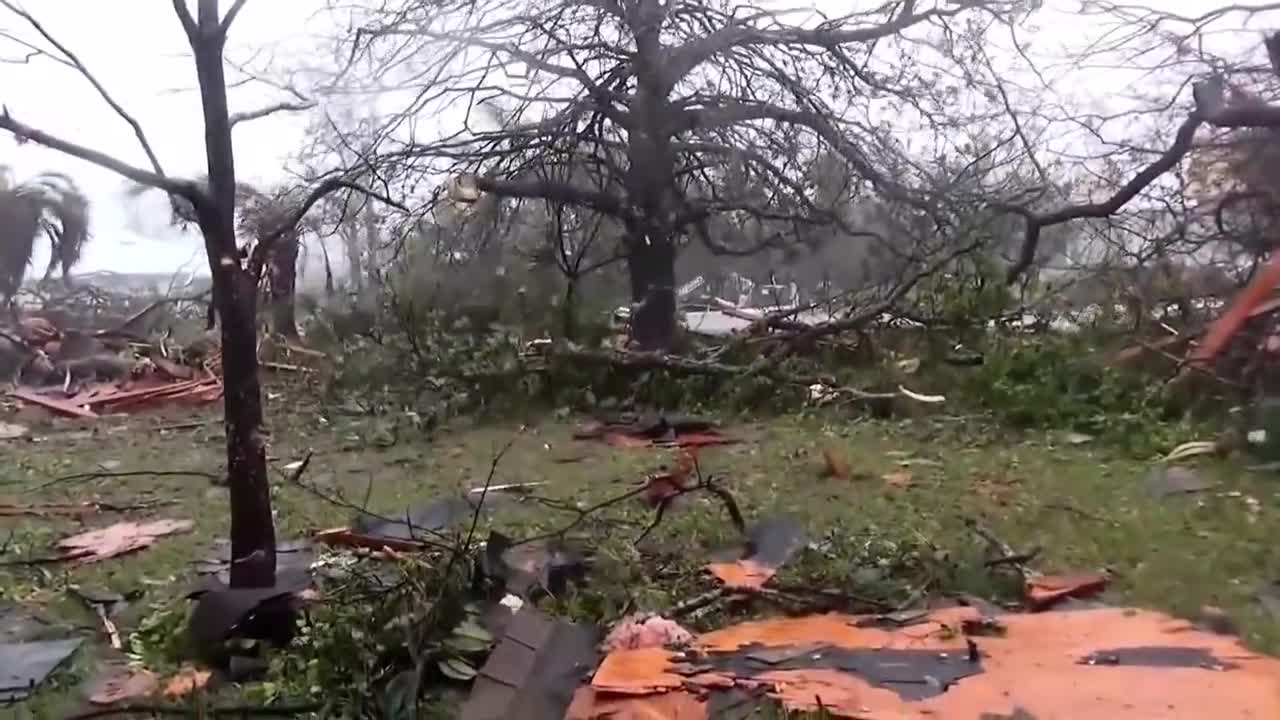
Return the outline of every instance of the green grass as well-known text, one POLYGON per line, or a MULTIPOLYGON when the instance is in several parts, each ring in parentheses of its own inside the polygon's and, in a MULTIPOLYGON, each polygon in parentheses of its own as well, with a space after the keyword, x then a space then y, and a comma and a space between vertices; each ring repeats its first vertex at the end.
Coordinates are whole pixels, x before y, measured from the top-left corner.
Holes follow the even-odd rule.
MULTIPOLYGON (((1275 481, 1228 462, 1203 463, 1198 469, 1221 484, 1211 492, 1163 499, 1148 498, 1143 482, 1152 462, 1111 451, 1104 438, 1086 445, 1057 444, 1049 434, 1015 435, 968 421, 924 418, 891 422, 796 416, 758 421, 726 419, 726 427, 744 443, 702 452, 701 469, 721 475, 748 519, 782 511, 803 517, 814 540, 834 540, 825 554, 810 549, 780 576, 780 582, 816 582, 853 592, 884 579, 866 567, 868 542, 884 540, 877 553, 927 553, 928 568, 943 558, 978 557, 984 546, 965 523, 979 520, 1016 549, 1041 546, 1035 566, 1045 571, 1108 568, 1116 577, 1104 599, 1192 616, 1204 605, 1220 606, 1237 622, 1248 645, 1280 652, 1280 625, 1254 601, 1256 587, 1280 576, 1280 561, 1268 543, 1280 534, 1275 481), (855 471, 855 479, 820 478, 821 455, 826 447, 845 455, 855 471), (896 489, 881 478, 888 472, 910 472, 911 486, 896 489)), ((60 564, 0 566, 0 599, 16 600, 68 625, 92 629, 95 619, 65 592, 69 584, 144 592, 120 621, 125 634, 158 608, 170 607, 195 578, 189 562, 208 556, 213 540, 228 533, 226 490, 201 477, 111 477, 55 483, 37 492, 32 489, 68 474, 93 471, 106 462, 117 471, 182 469, 221 473, 224 442, 219 424, 160 433, 155 427, 175 420, 141 417, 98 422, 92 435, 63 428, 32 428, 41 442, 0 444, 0 502, 168 500, 174 505, 122 516, 193 518, 195 532, 165 539, 139 553, 83 567, 60 564)), ((538 493, 586 505, 619 494, 671 456, 661 451, 619 449, 571 440, 571 423, 546 417, 524 426, 459 426, 428 439, 403 422, 333 415, 323 417, 318 407, 282 399, 271 402, 273 463, 278 467, 312 450, 315 454, 304 480, 320 490, 387 514, 483 483, 497 449, 511 441, 493 482, 547 482, 538 493)), ((606 620, 630 608, 658 611, 711 586, 695 572, 713 551, 734 541, 734 531, 714 497, 686 497, 638 551, 631 542, 650 516, 637 501, 618 505, 574 529, 598 553, 590 585, 555 602, 558 611, 606 620)), ((106 654, 98 637, 29 702, 0 710, 0 718, 60 717, 83 704, 80 686, 106 654)), ((66 518, 0 518, 0 542, 10 536, 5 561, 48 554, 54 538, 122 519, 111 512, 77 522, 66 518)), ((348 522, 351 511, 279 482, 273 490, 281 539, 348 522)), ((496 526, 518 535, 565 525, 572 515, 522 506, 496 520, 496 526)), ((932 586, 983 591, 988 580, 956 576, 932 586)), ((919 573, 899 588, 903 592, 923 582, 919 573)), ((694 624, 714 624, 724 617, 711 615, 694 624)))

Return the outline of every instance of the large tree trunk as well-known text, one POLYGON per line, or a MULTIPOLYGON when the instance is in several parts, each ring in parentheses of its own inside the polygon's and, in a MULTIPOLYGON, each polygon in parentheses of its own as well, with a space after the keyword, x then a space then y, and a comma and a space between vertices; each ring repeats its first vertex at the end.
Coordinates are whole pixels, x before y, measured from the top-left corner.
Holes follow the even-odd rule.
POLYGON ((223 60, 224 35, 219 31, 218 0, 199 0, 198 27, 192 39, 203 108, 208 175, 208 194, 196 208, 214 284, 213 295, 221 328, 228 481, 230 493, 231 554, 230 583, 233 588, 268 587, 275 585, 275 536, 266 459, 266 445, 256 351, 256 307, 257 283, 246 270, 235 241, 235 180, 234 157, 223 60))
POLYGON ((298 334, 295 310, 296 276, 299 251, 299 239, 297 233, 289 232, 277 240, 271 254, 270 271, 270 296, 273 332, 289 338, 296 338, 298 334))
POLYGON ((668 238, 651 239, 647 242, 642 239, 631 241, 628 260, 633 308, 631 319, 632 338, 642 350, 670 349, 674 344, 677 334, 675 284, 675 246, 668 238))
POLYGON ((641 0, 629 10, 628 18, 636 39, 636 91, 632 104, 633 124, 628 130, 628 190, 640 213, 639 221, 629 228, 628 261, 634 310, 631 317, 632 337, 642 350, 666 350, 672 347, 676 338, 675 265, 676 249, 673 239, 672 189, 675 185, 674 166, 668 123, 670 83, 665 74, 660 29, 668 6, 657 0, 641 0))

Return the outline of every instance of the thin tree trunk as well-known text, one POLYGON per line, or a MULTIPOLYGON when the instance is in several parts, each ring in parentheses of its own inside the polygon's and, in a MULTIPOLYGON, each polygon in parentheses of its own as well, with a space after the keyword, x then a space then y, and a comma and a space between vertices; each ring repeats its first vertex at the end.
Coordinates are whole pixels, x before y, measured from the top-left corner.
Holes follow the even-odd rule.
POLYGON ((321 250, 325 276, 325 296, 331 298, 335 293, 335 288, 332 264, 325 241, 322 237, 319 241, 321 250))
POLYGON ((349 282, 351 290, 358 293, 363 288, 363 268, 361 248, 356 234, 353 230, 344 226, 338 230, 347 256, 349 282))
POLYGON ((366 204, 364 211, 364 224, 366 251, 367 270, 371 279, 376 282, 376 275, 378 267, 378 249, 379 241, 377 223, 377 218, 370 206, 366 204))
POLYGON ((218 30, 218 0, 200 0, 198 7, 198 28, 192 42, 203 107, 208 175, 208 196, 197 210, 213 280, 213 296, 221 326, 227 458, 231 516, 231 586, 237 588, 274 586, 276 565, 274 521, 272 513, 257 357, 256 308, 257 282, 249 275, 237 250, 235 234, 235 179, 234 156, 223 60, 224 36, 218 30))
POLYGON ((298 334, 295 311, 296 275, 299 251, 299 240, 296 233, 290 232, 278 239, 275 246, 272 250, 270 266, 270 296, 273 332, 289 338, 296 338, 298 334))

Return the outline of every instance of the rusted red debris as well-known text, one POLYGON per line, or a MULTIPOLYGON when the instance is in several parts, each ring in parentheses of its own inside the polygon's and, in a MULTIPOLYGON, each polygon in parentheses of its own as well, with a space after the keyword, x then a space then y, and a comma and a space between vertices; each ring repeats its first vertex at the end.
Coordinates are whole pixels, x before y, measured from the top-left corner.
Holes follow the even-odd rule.
POLYGON ((1081 598, 1095 595, 1104 590, 1109 580, 1108 576, 1098 572, 1085 571, 1056 575, 1040 575, 1028 579, 1025 588, 1025 598, 1032 609, 1045 609, 1066 598, 1081 598))
MULTIPOLYGON (((151 357, 139 357, 115 370, 109 377, 118 377, 122 369, 128 377, 112 382, 93 382, 92 375, 106 371, 86 369, 97 356, 65 355, 66 345, 64 334, 48 318, 28 317, 19 321, 19 338, 33 351, 43 352, 47 362, 51 362, 55 372, 65 363, 67 373, 55 378, 41 378, 50 385, 23 384, 9 391, 8 395, 26 404, 38 406, 64 417, 91 419, 104 415, 173 403, 207 403, 220 399, 223 394, 222 380, 209 369, 217 366, 217 353, 205 356, 201 364, 185 365, 156 353, 151 357), (84 363, 79 372, 71 368, 77 362, 84 363)), ((118 366, 122 361, 114 355, 102 355, 118 366)), ((92 333, 97 338, 102 332, 92 333)))

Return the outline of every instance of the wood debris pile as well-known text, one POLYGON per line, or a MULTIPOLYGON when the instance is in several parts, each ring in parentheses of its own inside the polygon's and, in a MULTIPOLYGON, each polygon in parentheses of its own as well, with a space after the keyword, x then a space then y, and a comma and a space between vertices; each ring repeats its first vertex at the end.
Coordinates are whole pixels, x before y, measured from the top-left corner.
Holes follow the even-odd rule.
POLYGON ((5 373, 0 380, 9 384, 7 395, 23 405, 40 407, 58 416, 90 419, 110 414, 131 412, 163 404, 205 404, 221 399, 224 387, 218 374, 219 356, 217 337, 209 332, 183 347, 162 338, 154 341, 110 330, 86 331, 59 328, 46 317, 23 317, 16 330, 0 333, 0 367, 5 373))

